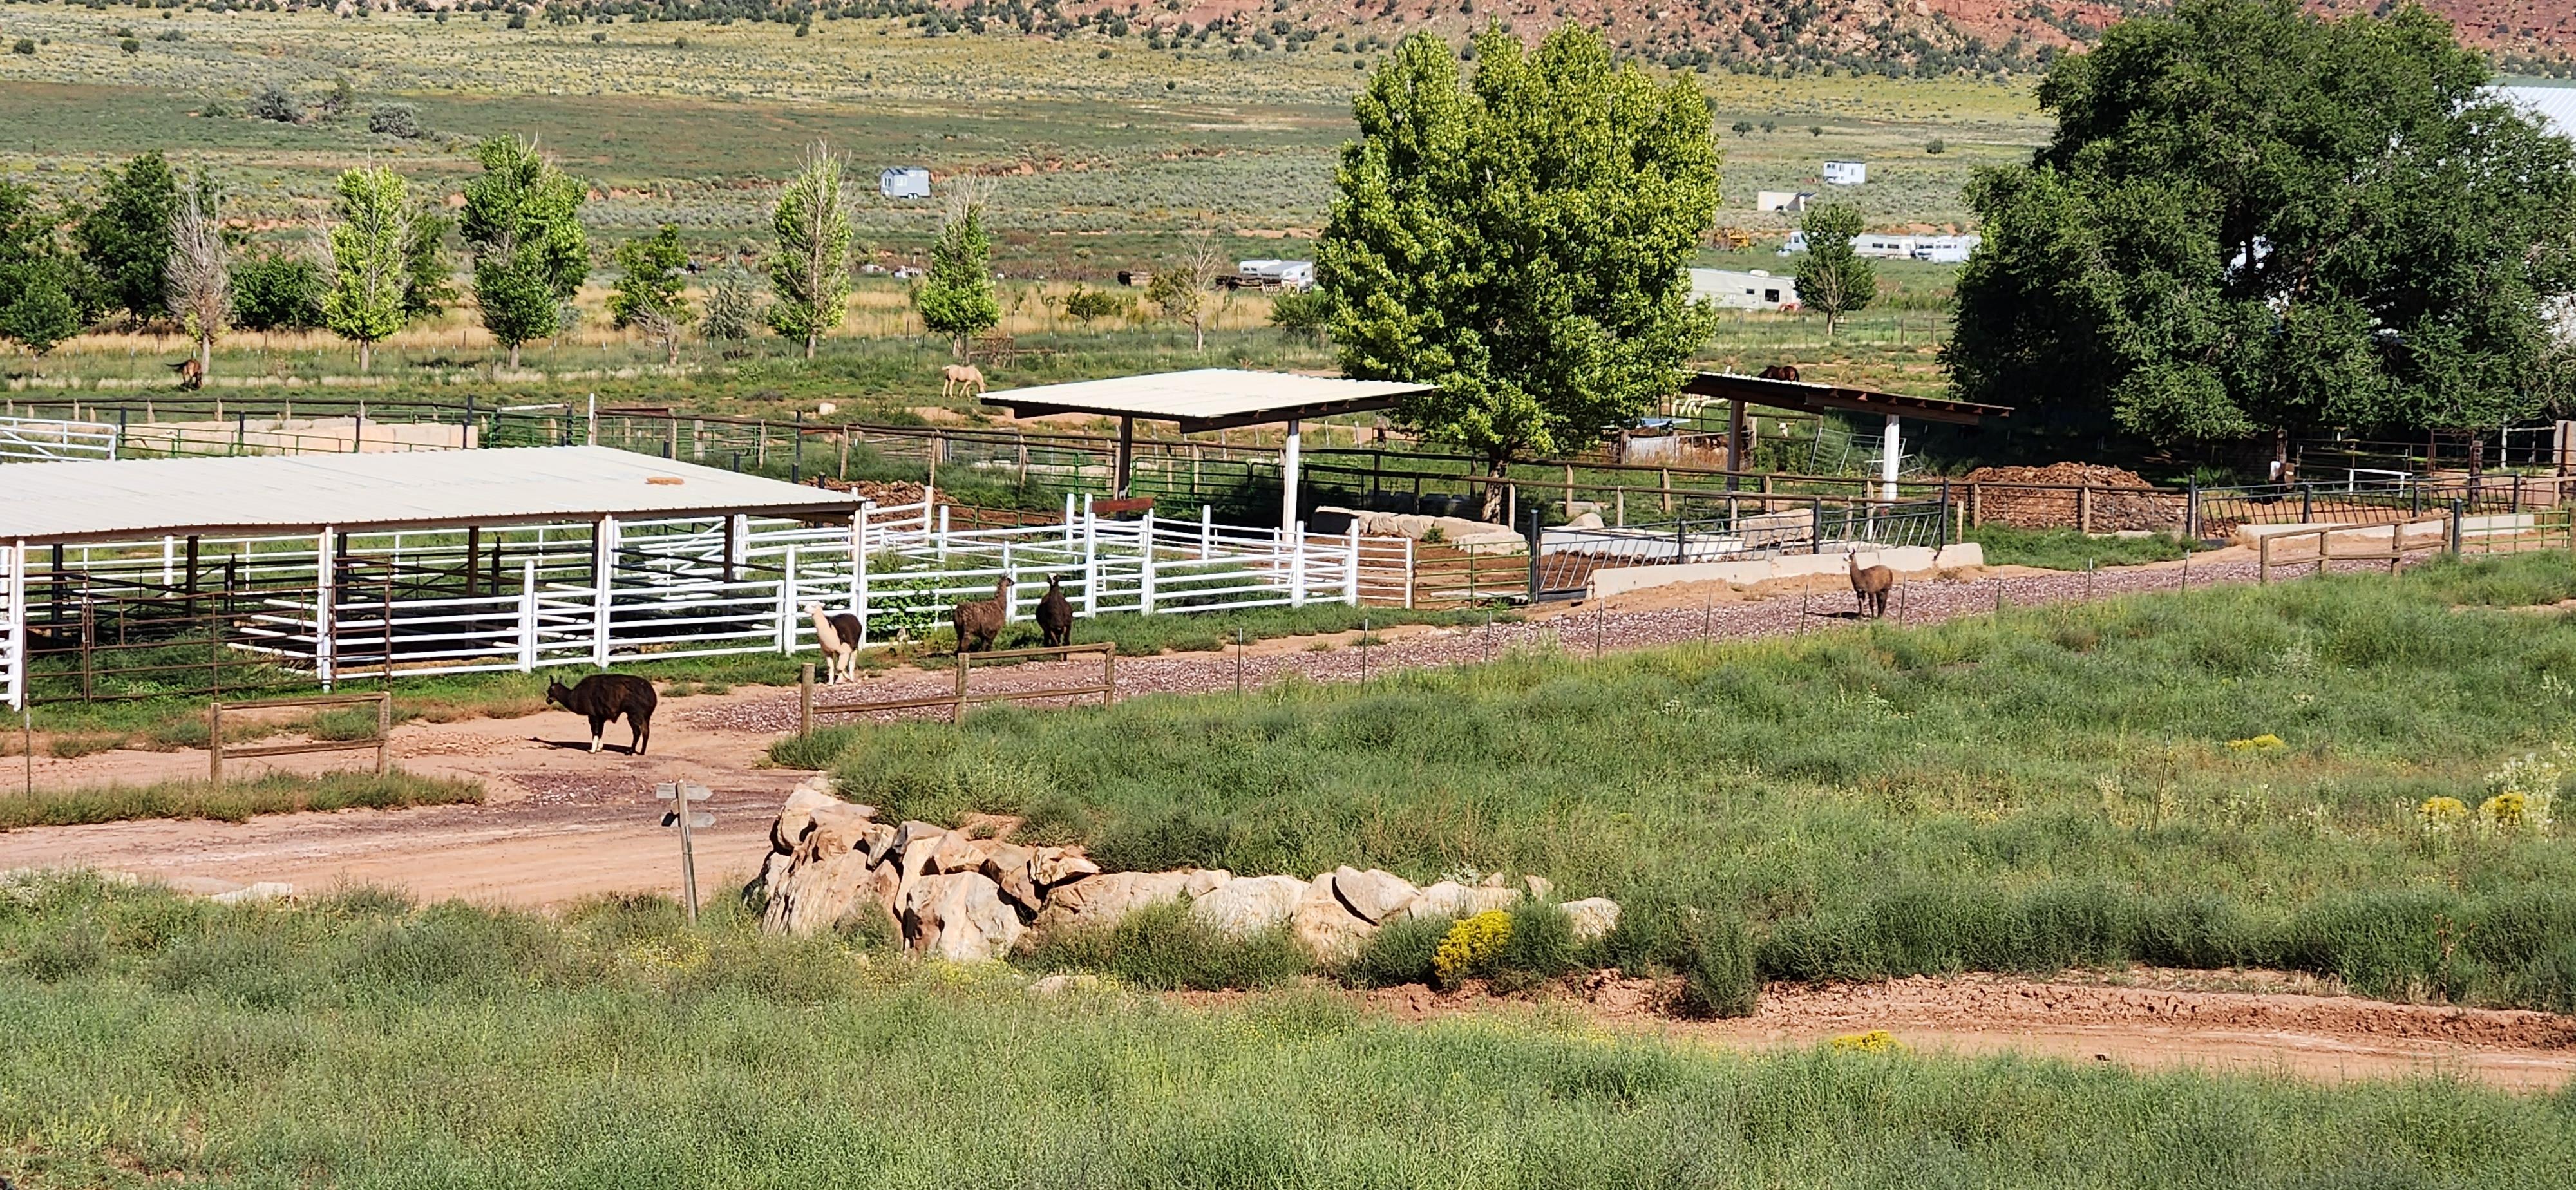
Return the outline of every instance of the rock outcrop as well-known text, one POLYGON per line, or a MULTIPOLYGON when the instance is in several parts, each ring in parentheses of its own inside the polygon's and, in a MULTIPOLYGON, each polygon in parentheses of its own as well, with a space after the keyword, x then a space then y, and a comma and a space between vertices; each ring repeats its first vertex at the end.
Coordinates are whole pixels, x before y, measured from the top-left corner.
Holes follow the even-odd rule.
MULTIPOLYGON (((980 821, 971 832, 915 820, 892 824, 877 821, 875 807, 845 803, 828 794, 826 777, 806 780, 789 796, 770 832, 773 849, 751 891, 765 896, 764 929, 801 935, 871 923, 893 930, 910 951, 963 962, 1002 958, 1034 932, 1106 928, 1151 905, 1182 901, 1196 921, 1238 939, 1285 927, 1321 962, 1346 962, 1386 923, 1409 918, 1454 918, 1549 898, 1549 883, 1532 875, 1513 885, 1497 874, 1472 887, 1448 880, 1421 889, 1391 872, 1345 866, 1309 879, 1286 874, 1237 878, 1227 871, 1105 872, 1078 848, 1025 845, 986 833, 999 827, 980 821)), ((1566 903, 1578 938, 1596 938, 1615 927, 1619 906, 1605 898, 1566 903)))

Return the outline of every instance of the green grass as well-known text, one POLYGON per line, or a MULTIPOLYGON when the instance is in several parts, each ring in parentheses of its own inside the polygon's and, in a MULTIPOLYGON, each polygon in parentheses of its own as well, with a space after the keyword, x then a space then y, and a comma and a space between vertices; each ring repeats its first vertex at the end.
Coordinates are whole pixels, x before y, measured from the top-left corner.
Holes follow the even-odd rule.
POLYGON ((480 802, 484 795, 480 783, 417 775, 395 770, 385 774, 343 772, 315 776, 272 772, 251 780, 228 782, 219 788, 202 781, 178 781, 141 785, 114 785, 35 791, 31 797, 14 789, 0 795, 0 831, 40 826, 61 826, 155 818, 191 818, 239 822, 260 814, 364 808, 387 809, 480 802))
POLYGON ((1589 1029, 1574 1019, 1533 1012, 1409 1025, 1361 1011, 1341 995, 1294 988, 1200 1010, 1107 990, 1033 999, 1007 970, 918 966, 830 937, 800 941, 759 936, 728 903, 694 931, 661 899, 594 904, 556 921, 451 904, 422 909, 361 889, 306 907, 219 907, 150 890, 41 879, 0 888, 0 1170, 31 1189, 67 1186, 704 1186, 1486 1187, 1799 1186, 2516 1188, 2554 1184, 2576 1155, 2576 1095, 2513 1096, 2446 1079, 2316 1086, 2273 1075, 2134 1074, 2106 1064, 1802 1051, 1754 1056, 1589 1029))
MULTIPOLYGON (((1428 881, 1460 868, 1546 874, 1566 897, 1606 894, 1652 910, 1635 924, 1670 936, 1693 909, 1749 918, 1764 975, 1815 980, 1971 969, 2041 971, 2142 962, 2196 967, 2277 966, 2338 976, 2366 995, 2576 1008, 2576 850, 2565 837, 2425 836, 2413 807, 2438 794, 2477 804, 2505 760, 2576 740, 2576 621, 2504 610, 2576 595, 2576 570, 2563 555, 2432 564, 2397 579, 2361 576, 2044 608, 1912 630, 1878 626, 1794 638, 1641 651, 1595 662, 1534 653, 1483 666, 1396 673, 1366 685, 1290 683, 1249 696, 1140 697, 1098 715, 998 709, 947 725, 889 725, 798 743, 804 765, 840 746, 839 788, 895 817, 950 821, 975 811, 1020 813, 1042 840, 1084 843, 1113 868, 1202 866, 1307 876, 1349 862, 1428 881), (2267 733, 2287 741, 2278 749, 2228 746, 2267 733)), ((1683 967, 1695 949, 1666 942, 1638 948, 1683 967)))
POLYGON ((2193 548, 2176 535, 2162 534, 2144 537, 2091 536, 2074 529, 2034 530, 1999 524, 1989 524, 1969 529, 1964 539, 1982 544, 1987 565, 2014 565, 2065 571, 2081 571, 2093 566, 2119 566, 2180 559, 2193 548))

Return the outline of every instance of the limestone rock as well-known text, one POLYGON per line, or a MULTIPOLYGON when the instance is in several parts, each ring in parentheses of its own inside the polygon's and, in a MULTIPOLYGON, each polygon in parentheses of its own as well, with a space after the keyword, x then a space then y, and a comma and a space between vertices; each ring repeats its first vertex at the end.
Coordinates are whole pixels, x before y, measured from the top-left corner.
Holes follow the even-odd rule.
POLYGON ((1092 876, 1052 890, 1034 924, 1039 929, 1104 927, 1145 906, 1192 896, 1191 884, 1207 875, 1194 869, 1159 873, 1115 872, 1092 876))
POLYGON ((831 805, 814 808, 811 812, 811 826, 804 839, 811 855, 826 857, 868 848, 871 835, 887 829, 874 821, 868 808, 835 801, 831 805))
POLYGON ((836 855, 818 857, 796 866, 770 889, 770 899, 764 914, 764 926, 774 931, 805 935, 833 927, 863 907, 873 904, 882 906, 891 900, 893 871, 887 867, 870 867, 863 852, 846 852, 836 855))
POLYGON ((1190 870, 1184 885, 1185 890, 1193 899, 1203 897, 1221 888, 1232 880, 1230 871, 1219 869, 1207 870, 1190 870))
POLYGON ((975 839, 958 832, 950 832, 938 839, 932 850, 928 870, 940 874, 949 874, 978 872, 997 847, 1006 846, 989 839, 975 839))
POLYGON ((1344 961, 1356 955, 1360 947, 1378 927, 1352 913, 1335 892, 1333 874, 1327 872, 1307 885, 1291 915, 1291 929, 1300 942, 1320 961, 1331 963, 1344 961))
POLYGON ((1553 883, 1541 876, 1531 874, 1523 877, 1523 886, 1532 900, 1548 900, 1553 892, 1553 883))
POLYGON ((1050 998, 1076 992, 1089 993, 1101 988, 1101 980, 1095 975, 1088 973, 1059 973, 1045 976, 1032 982, 1028 988, 1030 995, 1042 998, 1050 998))
POLYGON ((1443 881, 1425 888, 1399 912, 1407 918, 1464 917, 1491 910, 1509 910, 1521 902, 1523 890, 1499 886, 1492 882, 1472 888, 1450 881, 1443 881))
POLYGON ((1345 865, 1331 873, 1332 890, 1349 910, 1372 925, 1382 923, 1402 910, 1419 892, 1416 886, 1391 873, 1376 869, 1362 871, 1345 865))
POLYGON ((208 900, 218 904, 237 905, 271 901, 290 898, 295 894, 292 884, 269 881, 258 881, 235 889, 211 895, 208 900))
POLYGON ((812 823, 816 809, 843 804, 825 792, 800 786, 789 795, 772 827, 771 838, 773 850, 786 853, 795 849, 812 823))
POLYGON ((1277 875, 1234 879, 1192 903, 1192 915, 1205 925, 1237 938, 1247 937, 1289 920, 1306 895, 1310 882, 1294 876, 1277 875))
POLYGON ((908 947, 917 952, 959 962, 987 961, 1003 956, 1019 941, 1023 928, 1015 912, 1003 900, 993 881, 973 872, 923 876, 916 884, 901 920, 908 947))
POLYGON ((1587 942, 1599 939, 1615 929, 1620 913, 1620 905, 1607 898, 1595 897, 1563 903, 1560 908, 1571 918, 1573 939, 1578 942, 1587 942))
POLYGON ((989 848, 978 870, 980 874, 994 881, 1006 898, 1032 914, 1043 907, 1043 892, 1033 875, 1035 858, 1030 848, 1006 843, 996 843, 989 848))
POLYGON ((1101 873, 1101 869, 1077 847, 1040 847, 1035 849, 1031 867, 1032 878, 1040 885, 1048 889, 1101 873))

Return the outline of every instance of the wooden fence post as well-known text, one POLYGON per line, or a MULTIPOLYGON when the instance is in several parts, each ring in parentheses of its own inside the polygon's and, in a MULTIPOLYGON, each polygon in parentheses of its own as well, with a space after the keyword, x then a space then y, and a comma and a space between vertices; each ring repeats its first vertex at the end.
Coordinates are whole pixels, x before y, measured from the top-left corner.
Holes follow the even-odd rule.
POLYGON ((961 723, 968 687, 969 655, 962 648, 962 642, 955 659, 954 700, 951 705, 951 724, 961 723))
POLYGON ((389 740, 392 723, 391 710, 391 695, 389 690, 379 691, 377 724, 376 773, 380 777, 386 775, 389 769, 389 740))
POLYGON ((799 736, 810 736, 814 729, 814 666, 811 662, 802 664, 800 671, 799 704, 799 736))
POLYGON ((2088 484, 2078 488, 2078 509, 2079 531, 2087 535, 2092 533, 2093 509, 2092 489, 2088 484))

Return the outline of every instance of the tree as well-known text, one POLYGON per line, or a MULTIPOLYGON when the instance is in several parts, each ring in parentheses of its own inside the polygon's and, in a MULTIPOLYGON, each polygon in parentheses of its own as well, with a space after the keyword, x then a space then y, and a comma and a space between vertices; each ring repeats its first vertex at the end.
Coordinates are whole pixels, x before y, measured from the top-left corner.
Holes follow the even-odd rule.
POLYGON ((846 163, 819 143, 809 150, 797 173, 784 184, 772 215, 777 245, 766 266, 775 298, 767 309, 768 325, 783 337, 803 340, 805 359, 813 359, 819 337, 842 323, 850 284, 846 265, 852 233, 844 196, 846 163))
POLYGON ((2185 0, 2170 16, 2120 22, 2088 53, 2057 60, 2037 91, 2060 128, 2027 166, 1979 171, 1968 191, 1985 239, 1959 278, 1957 329, 1942 358, 1959 396, 2021 405, 2060 428, 2208 442, 2268 434, 2282 463, 2291 433, 2331 426, 2372 433, 2494 426, 2534 412, 2547 395, 2548 311, 2576 289, 2576 149, 2482 91, 2489 68, 2438 19, 2410 6, 2389 18, 2318 19, 2287 0, 2185 0))
POLYGON ((740 344, 747 342, 764 320, 764 308, 752 279, 739 268, 728 266, 719 272, 710 285, 700 329, 706 338, 729 345, 724 353, 729 357, 743 353, 740 344))
MULTIPOLYGON (((1330 218, 1318 249, 1319 281, 1334 303, 1330 327, 1345 373, 1360 378, 1410 380, 1434 386, 1403 401, 1398 416, 1429 436, 1470 448, 1498 478, 1516 456, 1582 446, 1607 426, 1646 411, 1680 382, 1682 364, 1713 330, 1714 314, 1691 303, 1684 267, 1716 216, 1719 162, 1708 105, 1688 76, 1659 87, 1639 66, 1616 67, 1599 35, 1566 25, 1533 50, 1491 26, 1475 39, 1475 78, 1462 82, 1456 53, 1427 33, 1398 44, 1354 104, 1360 138, 1344 148, 1330 218)), ((1487 516, 1500 513, 1500 485, 1487 485, 1487 516)))
POLYGON ((404 298, 405 320, 414 321, 439 316, 457 299, 445 238, 456 222, 428 202, 415 209, 405 250, 407 281, 404 298))
POLYGON ((74 265, 56 248, 55 219, 38 204, 34 189, 0 179, 0 338, 19 344, 39 361, 59 343, 77 333, 83 323, 73 290, 77 280, 74 265))
POLYGON ((1330 296, 1319 289, 1300 292, 1283 292, 1273 299, 1270 321, 1292 338, 1310 344, 1321 344, 1328 328, 1332 307, 1330 296))
POLYGON ((484 172, 466 184, 460 231, 473 255, 473 283, 483 324, 507 350, 509 367, 518 368, 524 343, 556 335, 562 324, 562 306, 575 294, 589 270, 589 249, 578 215, 585 190, 540 154, 535 142, 505 137, 484 140, 474 153, 484 172))
POLYGON ((180 200, 176 179, 161 153, 151 151, 129 160, 121 171, 110 175, 96 205, 81 213, 71 234, 87 278, 84 321, 119 309, 139 323, 168 315, 164 273, 171 251, 172 217, 180 200))
POLYGON ((275 251, 247 256, 230 269, 233 321, 240 328, 257 331, 314 329, 326 326, 321 306, 325 285, 321 269, 308 257, 275 251))
POLYGON ((1834 204, 1813 208, 1802 217, 1801 225, 1808 247, 1794 274, 1799 306, 1825 315, 1829 340, 1835 334, 1842 318, 1867 308, 1876 296, 1876 272, 1871 262, 1857 255, 1852 240, 1864 230, 1858 210, 1846 205, 1834 204))
POLYGON ((654 236, 630 240, 618 248, 614 258, 622 272, 612 291, 608 309, 615 326, 638 328, 664 346, 667 362, 676 366, 679 331, 691 321, 692 313, 683 295, 688 257, 674 225, 664 224, 654 236))
POLYGON ((1211 236, 1197 236, 1184 254, 1157 267, 1144 295, 1166 317, 1186 323, 1194 331, 1194 350, 1204 353, 1204 329, 1210 313, 1209 290, 1223 273, 1224 261, 1211 236))
POLYGON ((173 215, 171 230, 172 249, 165 269, 165 289, 168 302, 196 343, 200 378, 211 376, 211 348, 231 319, 231 285, 229 275, 229 250, 216 215, 216 201, 212 189, 201 177, 200 184, 184 192, 173 215))
POLYGON ((1118 295, 1078 285, 1062 299, 1061 309, 1066 316, 1073 318, 1087 329, 1096 320, 1117 315, 1129 308, 1130 302, 1118 295))
POLYGON ((932 247, 928 271, 914 290, 913 300, 927 330, 951 338, 958 359, 967 360, 970 338, 997 325, 1001 314, 991 275, 989 232, 985 221, 990 191, 968 178, 954 183, 939 236, 932 247))
POLYGON ((409 234, 410 206, 405 181, 388 167, 363 167, 342 172, 337 182, 336 223, 329 235, 332 283, 322 302, 326 325, 336 334, 359 344, 360 372, 370 370, 372 347, 404 326, 404 293, 406 286, 405 249, 409 234))

